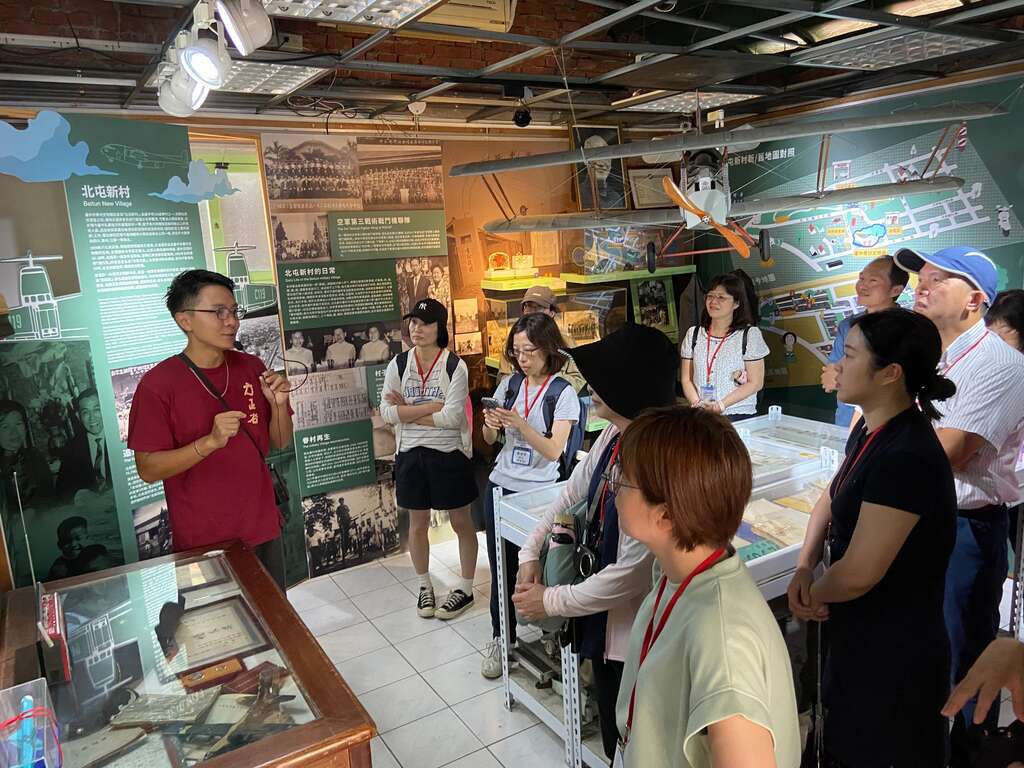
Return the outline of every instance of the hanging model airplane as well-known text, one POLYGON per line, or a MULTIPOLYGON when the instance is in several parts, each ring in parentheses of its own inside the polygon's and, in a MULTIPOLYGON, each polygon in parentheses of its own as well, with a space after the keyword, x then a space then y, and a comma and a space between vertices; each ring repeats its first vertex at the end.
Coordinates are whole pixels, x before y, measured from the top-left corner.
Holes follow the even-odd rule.
POLYGON ((621 212, 594 212, 508 217, 484 224, 485 232, 500 233, 672 225, 715 230, 744 258, 749 257, 752 246, 758 245, 763 260, 769 259, 767 231, 762 229, 759 240, 751 236, 737 220, 775 211, 814 208, 883 200, 901 196, 949 191, 963 187, 963 179, 937 175, 959 133, 953 131, 947 144, 948 127, 936 144, 920 179, 831 190, 825 190, 830 139, 833 134, 935 123, 953 123, 1008 114, 1005 109, 988 103, 936 109, 910 110, 887 116, 778 125, 764 128, 725 130, 596 148, 466 164, 452 167, 451 176, 483 175, 570 164, 599 162, 653 154, 663 157, 669 152, 682 159, 682 184, 678 186, 669 178, 662 179, 666 195, 677 207, 621 212), (728 179, 728 146, 751 148, 763 142, 806 137, 821 135, 816 191, 807 194, 731 202, 728 179), (941 151, 931 176, 927 173, 941 151))

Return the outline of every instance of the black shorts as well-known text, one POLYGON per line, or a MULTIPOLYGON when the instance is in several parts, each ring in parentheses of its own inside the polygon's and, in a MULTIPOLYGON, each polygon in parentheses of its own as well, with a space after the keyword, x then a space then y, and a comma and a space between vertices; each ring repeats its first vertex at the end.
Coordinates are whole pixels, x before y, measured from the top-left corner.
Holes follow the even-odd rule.
POLYGON ((472 503, 478 495, 471 462, 462 451, 444 452, 424 447, 417 447, 410 450, 398 453, 395 462, 395 476, 397 505, 405 509, 420 510, 449 510, 461 508, 472 503))

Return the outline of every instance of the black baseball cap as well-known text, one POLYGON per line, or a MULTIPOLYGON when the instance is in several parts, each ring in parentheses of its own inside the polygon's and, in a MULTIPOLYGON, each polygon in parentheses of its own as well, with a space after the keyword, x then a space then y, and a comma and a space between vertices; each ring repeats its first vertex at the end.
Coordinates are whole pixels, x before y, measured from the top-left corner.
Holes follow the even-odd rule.
POLYGON ((447 324, 447 311, 444 305, 435 299, 428 298, 417 302, 409 313, 403 317, 403 321, 411 318, 415 318, 427 324, 438 323, 440 327, 447 324))

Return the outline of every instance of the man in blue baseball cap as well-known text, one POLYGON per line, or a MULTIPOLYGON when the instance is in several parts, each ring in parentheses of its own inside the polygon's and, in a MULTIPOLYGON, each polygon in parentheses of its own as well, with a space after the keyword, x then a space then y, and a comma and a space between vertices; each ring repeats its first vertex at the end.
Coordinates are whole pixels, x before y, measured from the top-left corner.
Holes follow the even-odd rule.
MULTIPOLYGON (((956 384, 956 394, 939 406, 944 415, 934 424, 954 471, 958 506, 957 538, 946 575, 945 618, 951 647, 953 683, 959 682, 998 632, 1002 589, 1007 573, 1008 504, 1017 503, 1018 493, 1014 467, 1024 433, 1024 357, 984 326, 984 313, 997 294, 997 267, 985 254, 974 248, 960 246, 943 249, 931 254, 904 248, 893 256, 902 269, 919 274, 914 310, 930 318, 939 330, 944 348, 939 370, 956 384)), ((952 734, 952 768, 970 765, 970 749, 984 730, 996 727, 999 711, 991 711, 982 726, 973 726, 974 704, 969 704, 955 719, 952 734)))

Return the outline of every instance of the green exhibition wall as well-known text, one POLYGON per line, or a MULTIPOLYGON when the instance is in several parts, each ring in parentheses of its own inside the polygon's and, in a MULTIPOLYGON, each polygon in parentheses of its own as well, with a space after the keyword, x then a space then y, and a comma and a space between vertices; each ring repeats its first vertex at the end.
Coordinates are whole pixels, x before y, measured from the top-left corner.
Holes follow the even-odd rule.
MULTIPOLYGON (((836 325, 855 309, 852 286, 860 269, 872 259, 905 246, 931 251, 954 245, 973 245, 989 255, 1000 267, 1000 289, 1024 286, 1024 229, 1020 223, 1024 202, 1024 166, 1021 162, 1017 128, 1024 119, 1023 81, 1015 80, 918 94, 830 112, 818 119, 855 118, 966 103, 989 102, 1009 110, 1006 116, 970 121, 963 132, 953 123, 931 166, 934 171, 951 142, 941 173, 965 179, 960 192, 915 196, 840 208, 777 212, 756 217, 747 225, 753 235, 766 226, 773 238, 772 263, 762 263, 756 254, 746 261, 738 256, 701 256, 697 273, 703 281, 739 266, 753 278, 761 299, 760 323, 771 351, 766 361, 766 384, 761 407, 779 403, 788 414, 832 421, 836 396, 823 393, 818 380, 836 325)), ((826 188, 883 183, 919 177, 947 126, 933 124, 833 135, 827 170, 826 188)), ((731 156, 729 176, 733 200, 804 193, 814 190, 819 150, 818 136, 804 139, 764 143, 750 151, 731 156)), ((900 300, 909 305, 913 298, 909 289, 900 300)))

